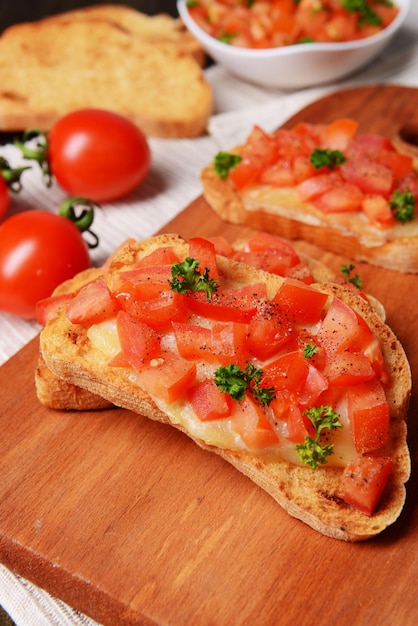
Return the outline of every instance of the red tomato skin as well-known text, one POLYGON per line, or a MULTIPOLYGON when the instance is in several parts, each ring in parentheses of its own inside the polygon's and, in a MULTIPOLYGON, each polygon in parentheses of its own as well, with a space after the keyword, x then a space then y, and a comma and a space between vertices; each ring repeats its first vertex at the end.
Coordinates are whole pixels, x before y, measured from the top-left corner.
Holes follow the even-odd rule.
POLYGON ((143 180, 149 171, 151 154, 146 137, 131 121, 115 113, 99 109, 80 109, 64 116, 55 123, 49 134, 49 160, 52 173, 61 187, 73 196, 85 196, 97 202, 106 202, 118 199, 133 191, 143 180))
POLYGON ((322 293, 306 284, 290 278, 287 278, 277 292, 273 300, 275 302, 282 306, 284 311, 287 311, 289 318, 296 322, 317 323, 321 316, 323 309, 328 298, 327 294, 322 293))
POLYGON ((100 279, 89 283, 78 292, 71 300, 68 304, 66 311, 66 316, 72 324, 89 325, 98 323, 115 316, 118 310, 118 305, 115 299, 111 294, 104 280, 100 279))
POLYGON ((0 174, 0 221, 4 217, 9 207, 10 203, 10 199, 9 190, 7 185, 2 176, 0 174))
POLYGON ((208 421, 222 419, 229 417, 231 413, 232 401, 228 394, 220 391, 213 380, 208 379, 188 389, 187 394, 189 400, 196 414, 201 421, 208 421))
POLYGON ((7 219, 0 226, 0 309, 17 316, 27 319, 36 319, 35 307, 39 300, 49 297, 57 286, 77 273, 90 267, 90 260, 88 247, 76 226, 69 219, 41 210, 22 212, 7 219))
POLYGON ((379 501, 388 479, 391 471, 392 463, 390 457, 366 456, 360 457, 348 464, 344 472, 344 501, 367 515, 372 515, 379 501))

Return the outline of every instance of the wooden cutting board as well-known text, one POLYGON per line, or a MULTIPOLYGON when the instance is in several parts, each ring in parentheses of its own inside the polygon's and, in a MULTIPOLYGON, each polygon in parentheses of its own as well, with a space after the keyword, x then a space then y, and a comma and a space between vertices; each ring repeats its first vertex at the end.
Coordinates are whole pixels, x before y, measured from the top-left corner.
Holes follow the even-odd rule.
MULTIPOLYGON (((180 626, 283 625, 410 625, 418 623, 418 533, 418 488, 415 468, 409 481, 407 502, 399 521, 376 539, 356 545, 325 538, 286 514, 269 496, 217 456, 204 452, 179 432, 123 410, 75 413, 50 411, 38 404, 33 383, 38 347, 37 337, 0 369, 1 410, 0 469, 0 562, 98 621, 110 626, 139 624, 180 626)), ((292 119, 321 123, 346 114, 359 120, 363 131, 391 133, 418 111, 418 90, 374 86, 337 93, 311 105, 292 119)), ((418 277, 356 264, 367 291, 379 298, 386 307, 388 320, 409 355, 414 381, 418 376, 418 277)), ((224 234, 231 240, 249 231, 221 222, 200 197, 164 229, 184 236, 224 234)), ((414 466, 418 454, 417 392, 414 388, 409 415, 409 442, 414 466)), ((302 243, 299 247, 331 265, 338 273, 343 259, 302 243)))

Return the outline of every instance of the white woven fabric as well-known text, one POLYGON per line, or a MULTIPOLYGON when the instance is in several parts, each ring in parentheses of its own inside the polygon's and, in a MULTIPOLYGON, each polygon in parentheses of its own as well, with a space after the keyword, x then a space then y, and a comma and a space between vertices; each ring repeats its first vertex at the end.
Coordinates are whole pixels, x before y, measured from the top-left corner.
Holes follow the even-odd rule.
MULTIPOLYGON (((99 264, 127 237, 143 238, 153 234, 202 193, 199 178, 200 171, 220 148, 226 149, 236 144, 247 135, 253 123, 259 123, 267 130, 272 130, 305 105, 328 92, 341 88, 363 84, 390 83, 418 87, 418 1, 413 1, 410 15, 402 31, 380 57, 358 74, 338 84, 290 93, 263 90, 233 78, 216 65, 207 70, 207 78, 213 87, 215 98, 215 113, 210 123, 208 136, 192 140, 150 140, 153 158, 152 169, 144 184, 127 199, 119 203, 106 205, 97 214, 93 229, 100 235, 100 246, 93 256, 93 264, 99 264)), ((0 565, 0 604, 7 611, 18 626, 96 626, 94 622, 0 565)), ((45 189, 38 171, 34 169, 24 177, 25 189, 18 197, 14 207, 16 211, 31 207, 55 211, 66 196, 59 188, 45 189)), ((24 321, 0 312, 0 364, 6 361, 38 333, 39 327, 33 322, 24 321)), ((13 147, 6 147, 0 151, 12 164, 19 162, 19 155, 13 147)))

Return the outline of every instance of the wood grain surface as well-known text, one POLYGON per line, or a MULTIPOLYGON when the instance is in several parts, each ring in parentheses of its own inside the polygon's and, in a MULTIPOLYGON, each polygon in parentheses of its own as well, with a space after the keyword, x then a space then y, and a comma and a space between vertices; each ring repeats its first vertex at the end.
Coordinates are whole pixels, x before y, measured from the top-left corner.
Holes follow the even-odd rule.
MULTIPOLYGON (((418 490, 416 466, 418 452, 417 391, 414 385, 409 414, 409 442, 413 465, 406 505, 398 522, 375 539, 356 545, 326 538, 286 514, 268 495, 217 456, 204 452, 178 431, 120 409, 80 413, 47 410, 37 402, 34 385, 34 372, 39 342, 36 338, 0 368, 1 409, 0 468, 0 562, 100 622, 109 626, 154 625, 186 626, 363 625, 369 624, 411 626, 418 620, 417 582, 418 578, 418 490)), ((367 87, 334 94, 306 108, 291 120, 322 122, 346 114, 359 120, 362 131, 391 133, 418 111, 418 90, 394 87, 367 87)), ((414 382, 418 376, 418 278, 357 263, 356 271, 362 275, 365 289, 385 303, 388 321, 404 346, 410 360, 414 382)), ((242 228, 223 223, 200 197, 163 230, 184 236, 224 234, 230 241, 244 233, 242 228)), ((299 248, 328 263, 338 272, 344 259, 298 241, 299 248)))

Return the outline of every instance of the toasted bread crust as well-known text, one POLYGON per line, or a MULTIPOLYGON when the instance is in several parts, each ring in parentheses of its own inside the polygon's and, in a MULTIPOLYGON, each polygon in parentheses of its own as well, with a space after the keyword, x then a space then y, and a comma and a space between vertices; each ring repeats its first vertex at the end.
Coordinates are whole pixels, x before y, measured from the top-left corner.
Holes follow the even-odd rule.
MULTIPOLYGON (((386 451, 393 457, 393 470, 388 487, 378 509, 372 517, 368 517, 351 508, 342 501, 341 469, 321 467, 314 472, 308 468, 295 466, 283 461, 267 462, 248 453, 240 453, 207 446, 203 441, 193 439, 203 449, 215 452, 269 493, 285 510, 325 535, 349 541, 360 541, 376 535, 396 520, 402 509, 405 498, 405 484, 410 474, 410 462, 406 439, 405 419, 410 396, 411 380, 410 370, 404 351, 392 332, 364 300, 336 284, 315 285, 319 290, 336 295, 347 302, 362 314, 380 340, 388 370, 394 382, 388 392, 390 411, 390 440, 386 451)), ((92 349, 84 328, 70 324, 63 311, 59 316, 50 321, 41 333, 40 342, 42 355, 48 368, 56 375, 64 380, 105 398, 110 402, 160 422, 170 424, 169 418, 158 408, 153 400, 146 392, 130 382, 121 368, 109 368, 105 357, 92 349)), ((187 254, 188 247, 185 241, 175 235, 163 235, 141 242, 129 243, 114 256, 108 267, 111 273, 126 269, 145 254, 162 245, 172 245, 180 255, 187 254)), ((263 279, 269 290, 276 291, 283 279, 219 256, 220 273, 231 283, 263 279)), ((172 424, 187 434, 181 426, 172 424)))
POLYGON ((406 237, 393 239, 379 245, 369 247, 362 244, 358 236, 341 231, 334 227, 330 218, 326 225, 318 225, 300 221, 291 217, 291 213, 268 212, 261 206, 248 210, 240 193, 226 180, 220 179, 211 165, 203 169, 201 175, 204 197, 215 212, 226 221, 270 232, 289 239, 300 239, 314 244, 324 249, 360 262, 367 262, 374 265, 406 273, 418 273, 418 237, 406 237))
POLYGON ((0 130, 15 131, 31 128, 49 130, 56 120, 72 110, 88 107, 98 107, 117 112, 129 118, 149 136, 168 138, 194 137, 204 133, 212 108, 212 91, 203 74, 198 48, 179 22, 168 16, 147 17, 132 8, 111 6, 71 12, 35 22, 15 25, 6 30, 0 38, 0 130))

